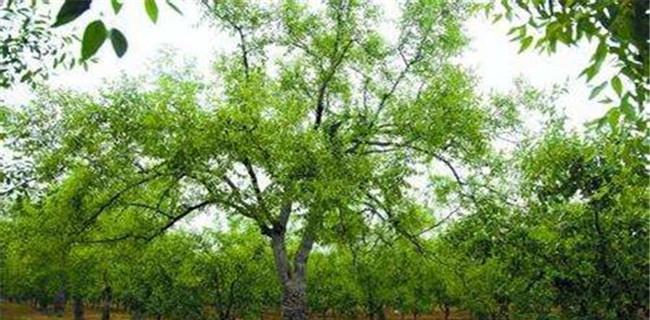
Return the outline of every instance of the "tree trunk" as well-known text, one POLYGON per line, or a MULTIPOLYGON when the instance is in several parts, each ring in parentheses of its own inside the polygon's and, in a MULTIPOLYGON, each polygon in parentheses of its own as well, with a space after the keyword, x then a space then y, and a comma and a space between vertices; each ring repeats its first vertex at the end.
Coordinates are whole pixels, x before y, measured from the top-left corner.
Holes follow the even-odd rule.
POLYGON ((83 299, 79 296, 75 296, 73 299, 73 310, 74 320, 84 320, 84 306, 83 299))
POLYGON ((375 319, 378 320, 386 320, 385 312, 383 306, 381 306, 377 308, 375 312, 375 319))
POLYGON ((63 316, 64 314, 65 309, 66 297, 65 291, 62 289, 55 294, 54 301, 54 306, 53 311, 55 315, 59 316, 63 316))
POLYGON ((37 303, 39 311, 43 313, 47 313, 48 309, 48 302, 46 298, 44 297, 39 297, 41 298, 37 299, 37 303))
POLYGON ((450 309, 448 305, 444 305, 444 320, 449 320, 450 313, 450 309))
POLYGON ((140 308, 138 307, 132 311, 131 320, 144 320, 145 318, 144 314, 140 308))
POLYGON ((288 280, 288 283, 283 283, 282 309, 283 320, 307 320, 308 313, 307 312, 306 285, 304 278, 296 278, 288 280))
POLYGON ((282 318, 285 320, 308 320, 307 298, 306 291, 307 287, 306 280, 306 264, 314 242, 311 232, 305 232, 300 245, 294 259, 293 266, 291 264, 288 257, 285 243, 284 226, 279 230, 275 228, 268 234, 271 238, 271 244, 273 251, 276 268, 280 281, 283 287, 281 304, 282 318))
POLYGON ((101 320, 110 320, 111 307, 112 303, 112 290, 110 286, 106 286, 103 291, 102 294, 102 309, 101 320))

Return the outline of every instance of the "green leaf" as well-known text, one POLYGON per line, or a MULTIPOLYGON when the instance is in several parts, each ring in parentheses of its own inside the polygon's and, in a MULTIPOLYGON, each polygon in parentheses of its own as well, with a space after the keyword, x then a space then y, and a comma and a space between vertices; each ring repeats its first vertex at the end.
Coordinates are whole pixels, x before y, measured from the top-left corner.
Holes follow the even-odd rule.
POLYGON ((520 28, 520 26, 516 27, 514 27, 510 28, 507 34, 505 35, 509 36, 515 33, 515 32, 519 32, 520 28))
POLYGON ((592 75, 587 74, 589 80, 598 73, 607 55, 608 51, 607 46, 604 41, 601 41, 598 46, 596 50, 596 51, 592 57, 593 65, 592 63, 593 72, 592 70, 592 75))
POLYGON ((32 72, 30 71, 28 71, 20 78, 20 82, 23 83, 28 81, 28 80, 32 78, 32 72))
POLYGON ((607 83, 606 81, 593 88, 589 97, 589 99, 593 99, 594 98, 606 87, 607 83))
POLYGON ((606 117, 608 122, 611 128, 615 130, 617 127, 620 116, 620 112, 619 108, 612 108, 607 112, 606 117))
POLYGON ((611 84, 614 90, 619 97, 621 97, 622 93, 622 83, 619 77, 617 76, 616 76, 611 80, 611 84))
POLYGON ((107 35, 107 31, 104 24, 101 20, 96 20, 88 25, 85 30, 83 36, 82 41, 81 56, 81 60, 84 61, 93 56, 99 49, 102 45, 106 39, 107 35))
POLYGON ((153 23, 156 23, 158 18, 158 7, 155 0, 145 0, 145 9, 150 19, 153 23))
POLYGON ((642 118, 641 118, 636 121, 636 123, 637 129, 642 132, 643 132, 647 129, 647 125, 648 125, 647 121, 642 118))
POLYGON ((622 100, 621 102, 620 109, 622 113, 623 113, 626 119, 632 121, 636 120, 636 114, 634 106, 629 102, 629 95, 626 95, 622 100))
POLYGON ((183 12, 170 0, 166 0, 167 5, 170 7, 179 14, 182 15, 183 15, 183 12))
POLYGON ((128 43, 125 36, 117 29, 112 28, 110 32, 109 36, 113 47, 115 52, 118 57, 122 57, 125 53, 126 52, 128 47, 128 43))
POLYGON ((119 13, 123 5, 122 1, 120 0, 111 0, 111 4, 114 12, 117 14, 119 13))
POLYGON ((521 46, 519 50, 519 53, 523 52, 525 50, 532 44, 533 38, 532 36, 527 36, 521 40, 521 46))
POLYGON ((51 27, 57 27, 69 23, 77 18, 90 8, 91 0, 66 0, 59 10, 55 22, 51 27))
POLYGON ((581 72, 579 76, 586 76, 587 79, 585 80, 588 82, 592 80, 597 73, 598 71, 598 66, 595 64, 591 64, 581 72))

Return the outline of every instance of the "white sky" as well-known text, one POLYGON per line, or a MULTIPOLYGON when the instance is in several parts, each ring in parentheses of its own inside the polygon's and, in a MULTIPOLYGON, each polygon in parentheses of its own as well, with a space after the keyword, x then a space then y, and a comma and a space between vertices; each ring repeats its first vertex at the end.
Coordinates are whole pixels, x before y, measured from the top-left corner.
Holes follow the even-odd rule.
MULTIPOLYGON (((130 45, 125 57, 117 59, 109 43, 105 43, 98 53, 99 63, 91 65, 88 71, 78 68, 71 70, 61 70, 48 81, 53 85, 84 90, 92 90, 102 85, 103 81, 117 79, 122 73, 135 74, 146 73, 151 61, 163 47, 176 48, 181 56, 195 59, 199 70, 210 70, 212 59, 216 52, 235 46, 231 39, 203 22, 195 1, 177 2, 184 14, 180 16, 161 1, 158 23, 154 25, 147 17, 141 1, 127 1, 119 15, 114 15, 108 6, 109 1, 95 3, 92 9, 72 24, 85 27, 86 22, 101 15, 108 27, 117 27, 124 32, 130 45)), ((469 47, 460 62, 473 69, 480 79, 480 91, 496 90, 504 92, 514 88, 513 79, 523 77, 536 87, 550 89, 553 84, 567 83, 569 92, 560 102, 558 107, 565 108, 571 125, 576 128, 604 113, 605 107, 587 99, 590 91, 583 78, 577 79, 578 74, 588 65, 593 46, 586 44, 572 48, 560 47, 554 55, 541 55, 530 50, 519 55, 517 43, 510 42, 507 37, 508 25, 505 21, 494 25, 481 14, 466 23, 466 30, 471 40, 469 47)), ((28 90, 20 87, 3 94, 15 102, 24 101, 29 97, 28 90)), ((395 16, 395 1, 379 0, 389 16, 395 16)))
MULTIPOLYGON (((141 1, 127 1, 118 16, 114 15, 108 6, 109 1, 101 2, 95 1, 93 8, 72 24, 82 26, 101 15, 108 27, 117 27, 127 36, 129 47, 125 57, 117 59, 109 43, 105 43, 98 54, 99 63, 91 65, 88 71, 78 68, 71 70, 61 70, 48 81, 51 85, 82 90, 92 90, 99 87, 106 80, 115 80, 123 74, 142 74, 148 72, 149 62, 156 56, 161 48, 169 47, 177 49, 180 57, 195 58, 197 69, 209 71, 214 53, 235 46, 230 38, 215 30, 206 23, 202 23, 200 13, 194 1, 176 1, 184 14, 180 15, 170 9, 163 1, 159 1, 160 12, 157 24, 153 24, 147 17, 141 1)), ((588 99, 590 89, 578 75, 588 64, 592 47, 588 44, 570 48, 560 47, 553 56, 540 55, 535 52, 518 53, 518 44, 509 42, 507 35, 508 25, 503 21, 494 26, 482 14, 466 22, 466 30, 471 40, 468 50, 460 59, 461 63, 471 68, 480 79, 480 91, 487 92, 494 90, 505 92, 514 88, 514 78, 523 77, 536 88, 549 89, 555 84, 567 83, 569 93, 561 99, 558 107, 565 109, 571 126, 578 129, 585 122, 594 119, 603 114, 606 107, 588 99)), ((29 97, 29 90, 22 88, 13 88, 8 92, 1 93, 9 102, 18 103, 26 101, 29 97)), ((188 224, 193 225, 208 225, 213 218, 201 215, 188 224)), ((394 1, 380 0, 386 11, 396 7, 394 1)), ((387 12, 388 16, 394 16, 396 12, 387 12)))

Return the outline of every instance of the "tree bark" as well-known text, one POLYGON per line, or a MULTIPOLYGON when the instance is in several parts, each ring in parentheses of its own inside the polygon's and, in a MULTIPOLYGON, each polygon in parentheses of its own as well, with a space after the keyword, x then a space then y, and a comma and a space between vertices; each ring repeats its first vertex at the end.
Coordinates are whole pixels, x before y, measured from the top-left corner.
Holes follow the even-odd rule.
POLYGON ((65 309, 66 300, 66 296, 65 291, 62 289, 55 294, 54 301, 54 306, 53 311, 55 315, 59 316, 63 316, 65 309))
POLYGON ((48 309, 48 302, 46 298, 44 297, 39 297, 41 298, 37 299, 37 303, 39 311, 43 313, 47 313, 48 309))
POLYGON ((304 279, 294 278, 287 283, 283 283, 282 308, 282 315, 284 320, 307 320, 308 318, 306 292, 306 284, 304 279))
POLYGON ((101 320, 110 320, 111 307, 112 303, 112 289, 110 286, 106 286, 103 291, 102 294, 102 309, 101 320))
POLYGON ((145 318, 144 314, 140 308, 138 307, 132 311, 131 320, 144 320, 145 318))
POLYGON ((377 308, 374 314, 375 314, 374 316, 376 320, 386 320, 385 312, 383 306, 381 306, 377 308))
POLYGON ((279 279, 283 287, 281 305, 282 316, 284 320, 308 320, 306 271, 307 261, 312 248, 314 241, 313 235, 308 231, 304 234, 294 260, 293 265, 290 263, 286 248, 284 226, 279 227, 270 231, 271 245, 273 251, 275 264, 279 279))
POLYGON ((73 312, 74 320, 83 320, 85 319, 84 314, 84 305, 82 297, 76 295, 73 299, 73 312))

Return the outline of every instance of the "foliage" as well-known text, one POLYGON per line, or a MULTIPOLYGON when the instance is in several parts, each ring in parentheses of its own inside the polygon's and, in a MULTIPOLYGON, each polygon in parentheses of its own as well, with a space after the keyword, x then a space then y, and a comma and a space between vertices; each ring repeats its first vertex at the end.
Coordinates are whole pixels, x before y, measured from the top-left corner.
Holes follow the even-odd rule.
POLYGON ((0 7, 0 88, 8 88, 17 83, 26 83, 32 85, 41 80, 47 78, 51 71, 59 66, 73 66, 75 62, 73 55, 68 52, 67 47, 74 39, 70 37, 60 37, 49 28, 49 18, 46 13, 29 5, 27 1, 10 1, 5 5, 0 7))
MULTIPOLYGON (((81 60, 84 61, 94 56, 107 38, 109 38, 117 56, 122 57, 126 52, 128 47, 128 43, 126 38, 120 30, 112 27, 109 32, 101 19, 91 22, 86 26, 82 40, 81 60)), ((54 23, 51 27, 58 27, 73 22, 91 8, 94 0, 65 0, 59 9, 54 23)), ((155 0, 144 0, 144 7, 147 14, 152 22, 156 24, 158 17, 158 2, 155 0)), ((124 4, 122 0, 111 0, 111 6, 115 15, 119 14, 124 4)), ((170 0, 165 0, 166 4, 176 12, 182 14, 176 5, 170 0)))
MULTIPOLYGON (((81 301, 122 305, 137 319, 149 317, 176 319, 254 319, 269 311, 282 311, 284 319, 306 319, 308 310, 326 316, 386 318, 386 310, 415 317, 437 308, 449 315, 450 310, 467 310, 479 319, 642 319, 648 311, 648 195, 647 134, 617 107, 605 117, 610 126, 593 127, 581 134, 564 130, 564 118, 556 107, 554 97, 520 84, 514 93, 480 97, 474 91, 473 77, 453 62, 465 43, 460 24, 473 7, 467 3, 435 0, 405 2, 394 40, 380 34, 383 16, 377 8, 362 1, 331 1, 317 8, 290 0, 267 5, 235 0, 203 3, 207 15, 239 41, 236 49, 221 56, 214 69, 218 79, 211 83, 180 67, 172 73, 158 72, 155 78, 126 78, 93 94, 50 89, 40 89, 38 98, 18 110, 1 109, 3 147, 10 149, 15 166, 2 164, 3 186, 0 213, 0 272, 4 294, 11 298, 36 301, 44 308, 63 292, 81 301), (196 233, 184 230, 181 223, 198 214, 209 215, 228 226, 196 233), (525 130, 527 116, 542 119, 542 134, 525 130), (514 145, 502 148, 500 143, 514 135, 514 145)), ((90 56, 117 33, 95 20, 85 55, 90 56)), ((156 1, 147 1, 145 7, 152 19, 157 19, 156 1)), ((83 14, 74 12, 61 14, 62 24, 83 14)), ((616 80, 613 89, 623 92, 616 80)))
MULTIPOLYGON (((522 51, 532 47, 554 54, 558 43, 573 47, 584 39, 597 41, 597 45, 590 62, 581 74, 589 81, 595 78, 608 57, 613 56, 616 62, 616 73, 609 79, 595 86, 590 97, 595 98, 606 86, 610 86, 616 94, 619 100, 615 108, 625 115, 626 120, 637 125, 640 131, 645 131, 645 121, 644 106, 648 100, 648 91, 650 87, 650 54, 648 50, 650 14, 648 2, 639 0, 623 1, 610 0, 600 1, 566 0, 552 1, 531 0, 519 1, 504 0, 495 6, 503 10, 492 11, 496 21, 504 17, 516 25, 509 30, 514 40, 520 42, 522 51)), ((614 102, 609 96, 600 101, 607 104, 614 102)))
POLYGON ((454 225, 444 239, 446 249, 442 252, 452 257, 452 263, 461 270, 457 282, 464 284, 468 297, 460 299, 464 305, 478 315, 491 315, 499 318, 509 314, 524 319, 535 317, 554 319, 573 319, 583 317, 597 319, 639 319, 648 308, 647 274, 648 234, 648 180, 645 137, 638 137, 626 130, 615 132, 593 132, 583 138, 556 128, 523 149, 517 162, 521 169, 522 181, 519 196, 524 201, 521 207, 506 206, 496 199, 483 199, 482 210, 454 225))

